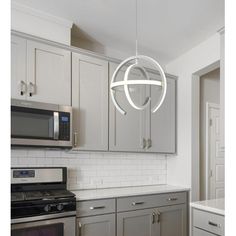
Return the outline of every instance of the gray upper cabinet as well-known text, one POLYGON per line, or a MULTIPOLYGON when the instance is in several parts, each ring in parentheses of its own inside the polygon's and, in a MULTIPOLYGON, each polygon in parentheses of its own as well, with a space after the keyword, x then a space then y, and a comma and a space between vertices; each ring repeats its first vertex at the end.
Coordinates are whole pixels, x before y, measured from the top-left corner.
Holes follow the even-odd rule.
POLYGON ((108 151, 108 61, 103 60, 75 53, 72 53, 72 96, 73 116, 74 148, 81 150, 87 150, 108 151))
MULTIPOLYGON (((155 113, 151 113, 151 107, 155 105, 158 100, 160 92, 159 88, 154 86, 148 87, 150 86, 137 86, 133 88, 131 86, 131 98, 138 104, 143 104, 147 96, 151 95, 152 101, 149 108, 142 111, 136 110, 130 106, 123 91, 117 91, 116 96, 117 100, 123 109, 127 111, 127 115, 123 115, 118 112, 110 99, 110 109, 109 114, 110 114, 109 137, 109 150, 114 151, 152 152, 161 153, 176 153, 176 123, 175 125, 176 117, 176 80, 171 78, 167 78, 167 93, 163 103, 159 110, 155 113)), ((110 79, 112 74, 117 66, 118 65, 110 62, 110 79)), ((140 75, 134 72, 131 76, 131 79, 140 79, 140 75)), ((150 77, 157 80, 159 79, 159 75, 153 73, 149 73, 150 77)), ((121 71, 116 80, 121 80, 125 73, 121 71)))
POLYGON ((25 39, 12 35, 11 38, 11 96, 12 98, 21 99, 25 99, 26 97, 27 87, 26 82, 27 84, 26 77, 26 39, 25 39))
POLYGON ((127 212, 119 213, 117 215, 117 236, 159 236, 158 232, 160 231, 159 225, 155 222, 155 209, 147 209, 143 210, 140 210, 127 212))
POLYGON ((71 52, 66 50, 45 44, 40 43, 32 41, 27 41, 27 69, 28 91, 28 100, 58 104, 63 105, 71 105, 71 52))
POLYGON ((109 215, 105 215, 93 216, 89 217, 77 218, 77 236, 116 236, 115 218, 115 214, 107 214, 109 215))
MULTIPOLYGON (((147 139, 147 152, 171 153, 175 153, 176 149, 176 103, 176 80, 167 78, 167 91, 166 96, 163 103, 159 109, 159 110, 152 114, 150 108, 148 116, 149 115, 148 119, 151 124, 146 128, 150 130, 148 130, 146 139, 147 139)), ((160 96, 160 89, 156 86, 151 86, 151 107, 157 105, 155 104, 160 96)), ((150 77, 156 80, 158 76, 150 73, 150 77)))
POLYGON ((11 70, 12 74, 11 79, 11 98, 24 99, 34 101, 51 103, 65 105, 71 105, 71 52, 67 50, 62 49, 42 43, 40 43, 12 35, 11 42, 11 70))
MULTIPOLYGON (((122 88, 116 92, 116 97, 117 101, 120 105, 127 113, 126 115, 122 115, 115 107, 110 98, 110 102, 109 119, 110 119, 109 126, 109 150, 114 151, 133 151, 137 152, 139 151, 143 151, 143 141, 145 129, 145 126, 143 121, 146 115, 146 111, 139 111, 132 108, 128 102, 125 95, 123 88, 122 88)), ((144 102, 145 90, 143 87, 139 86, 134 89, 131 88, 131 97, 136 103, 140 104, 144 102)), ((110 75, 110 80, 113 73, 117 66, 118 65, 114 63, 110 63, 110 69, 109 71, 110 75)), ((124 71, 121 71, 117 77, 117 81, 123 79, 124 75, 124 71)), ((139 79, 140 75, 135 73, 131 73, 131 79, 139 79)))

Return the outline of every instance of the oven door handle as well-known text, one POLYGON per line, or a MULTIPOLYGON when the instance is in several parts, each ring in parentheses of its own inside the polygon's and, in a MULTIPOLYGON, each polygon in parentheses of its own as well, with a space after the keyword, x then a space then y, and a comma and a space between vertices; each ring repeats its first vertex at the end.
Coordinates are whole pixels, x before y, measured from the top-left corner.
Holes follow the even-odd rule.
POLYGON ((59 138, 59 112, 53 112, 54 122, 54 140, 58 140, 59 138))

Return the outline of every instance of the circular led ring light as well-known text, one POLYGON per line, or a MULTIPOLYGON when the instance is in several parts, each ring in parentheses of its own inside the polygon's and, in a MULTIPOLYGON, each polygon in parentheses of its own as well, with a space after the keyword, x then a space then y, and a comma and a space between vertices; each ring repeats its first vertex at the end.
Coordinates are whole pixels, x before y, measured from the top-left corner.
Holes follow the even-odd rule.
POLYGON ((124 115, 127 113, 123 110, 117 102, 115 98, 115 88, 119 86, 124 86, 126 96, 131 105, 136 109, 142 110, 143 109, 149 104, 151 98, 147 99, 143 105, 144 106, 138 106, 134 104, 130 96, 129 91, 128 85, 138 85, 138 84, 162 86, 162 92, 160 97, 157 103, 152 109, 152 113, 156 112, 162 104, 164 100, 166 93, 167 86, 166 77, 164 72, 159 63, 150 57, 142 55, 136 55, 138 56, 133 56, 128 58, 119 64, 112 76, 110 87, 111 93, 111 98, 115 106, 120 113, 124 115), (124 81, 119 81, 115 82, 115 80, 121 68, 131 61, 134 60, 139 60, 137 59, 141 59, 146 61, 154 65, 156 69, 160 72, 161 78, 161 82, 156 80, 150 80, 146 71, 143 67, 137 65, 137 63, 132 65, 128 67, 126 73, 125 71, 125 76, 124 81), (144 75, 147 79, 145 80, 128 80, 128 76, 130 72, 133 68, 138 68, 144 75))

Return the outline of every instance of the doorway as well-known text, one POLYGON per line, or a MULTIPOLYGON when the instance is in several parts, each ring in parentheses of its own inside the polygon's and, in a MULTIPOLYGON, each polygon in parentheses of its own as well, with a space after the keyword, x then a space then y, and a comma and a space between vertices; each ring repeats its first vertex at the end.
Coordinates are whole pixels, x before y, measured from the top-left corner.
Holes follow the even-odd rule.
POLYGON ((200 161, 199 165, 200 185, 200 200, 203 200, 220 197, 223 197, 224 189, 224 165, 223 156, 220 152, 218 147, 220 138, 219 119, 220 87, 220 69, 218 68, 200 76, 199 93, 199 151, 200 161))

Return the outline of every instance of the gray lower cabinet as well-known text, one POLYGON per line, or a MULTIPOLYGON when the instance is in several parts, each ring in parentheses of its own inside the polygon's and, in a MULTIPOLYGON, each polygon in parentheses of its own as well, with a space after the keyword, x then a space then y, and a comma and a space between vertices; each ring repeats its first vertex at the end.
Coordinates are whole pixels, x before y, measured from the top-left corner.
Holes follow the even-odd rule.
POLYGON ((176 205, 164 207, 141 210, 127 212, 117 213, 117 236, 187 236, 187 228, 186 221, 187 223, 186 207, 185 203, 180 205, 176 205))
POLYGON ((77 218, 77 236, 116 236, 115 218, 115 214, 109 214, 105 215, 91 216, 89 217, 77 218))
POLYGON ((108 63, 107 61, 76 53, 72 53, 72 95, 73 117, 74 146, 74 148, 79 150, 108 151, 108 63))
POLYGON ((160 231, 158 235, 163 236, 187 236, 187 215, 186 204, 179 204, 181 205, 176 205, 164 207, 157 208, 156 211, 158 215, 159 212, 159 217, 160 231))
POLYGON ((118 213, 117 216, 117 236, 158 236, 159 229, 159 225, 155 222, 155 209, 144 209, 146 210, 141 210, 126 212, 118 213))

